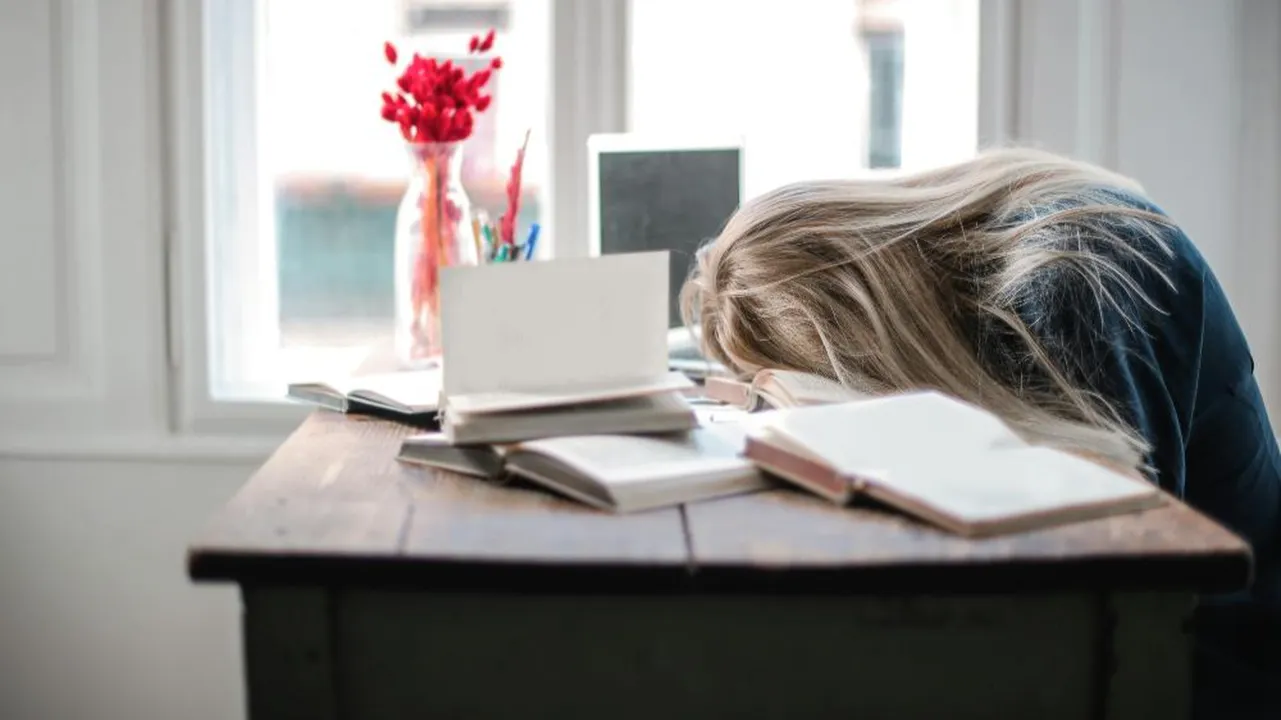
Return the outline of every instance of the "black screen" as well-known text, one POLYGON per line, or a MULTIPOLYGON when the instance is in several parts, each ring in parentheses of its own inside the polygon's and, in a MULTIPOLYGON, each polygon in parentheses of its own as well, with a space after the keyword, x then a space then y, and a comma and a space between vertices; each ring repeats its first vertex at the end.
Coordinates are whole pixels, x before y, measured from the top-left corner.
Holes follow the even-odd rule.
POLYGON ((602 254, 666 250, 670 252, 669 327, 680 327, 678 296, 696 251, 705 241, 715 238, 740 202, 740 152, 735 149, 603 152, 599 155, 600 241, 602 254))

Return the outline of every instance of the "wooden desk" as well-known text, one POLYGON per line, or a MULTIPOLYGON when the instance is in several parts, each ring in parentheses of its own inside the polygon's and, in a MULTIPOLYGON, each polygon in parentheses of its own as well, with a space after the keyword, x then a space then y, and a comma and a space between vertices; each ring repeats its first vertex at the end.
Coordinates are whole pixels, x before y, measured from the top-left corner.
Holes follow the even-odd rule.
POLYGON ((843 509, 786 489, 628 516, 611 516, 527 487, 504 487, 394 461, 406 427, 319 411, 300 428, 212 521, 189 551, 189 575, 201 581, 234 581, 242 585, 249 706, 252 718, 555 717, 849 717, 1060 718, 1185 717, 1187 709, 1188 651, 1185 629, 1195 592, 1239 589, 1250 574, 1248 550, 1237 538, 1183 505, 1010 537, 968 542, 873 509, 843 509))

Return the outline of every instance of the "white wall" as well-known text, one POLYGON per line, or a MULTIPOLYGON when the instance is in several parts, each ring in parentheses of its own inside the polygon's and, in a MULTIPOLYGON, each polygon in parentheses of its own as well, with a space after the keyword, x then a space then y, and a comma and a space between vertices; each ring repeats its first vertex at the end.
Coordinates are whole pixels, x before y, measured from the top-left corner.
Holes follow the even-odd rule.
POLYGON ((232 720, 243 717, 238 596, 233 586, 195 586, 185 578, 185 546, 192 533, 243 483, 253 466, 99 461, 33 461, 0 459, 0 716, 8 720, 232 720))
POLYGON ((185 578, 186 543, 205 520, 248 476, 255 463, 219 461, 226 443, 180 438, 172 433, 172 363, 167 344, 164 148, 160 107, 160 0, 10 0, 0 3, 0 290, 0 716, 7 720, 100 718, 107 720, 233 720, 244 716, 236 593, 232 587, 194 586, 185 578))
MULTIPOLYGON (((182 413, 173 368, 202 361, 170 351, 168 292, 166 241, 168 189, 160 107, 162 0, 9 0, 0 6, 0 205, 0 716, 7 718, 212 719, 242 716, 237 597, 228 587, 190 586, 183 570, 184 547, 206 516, 249 475, 257 456, 229 463, 224 438, 190 438, 177 430, 182 413)), ((1011 63, 985 53, 983 129, 989 136, 1018 137, 1106 162, 1139 176, 1202 245, 1221 271, 1255 346, 1261 376, 1276 409, 1281 357, 1277 318, 1281 238, 1278 210, 1281 5, 1272 0, 1025 0, 990 0, 983 13, 1014 28, 1011 63)))

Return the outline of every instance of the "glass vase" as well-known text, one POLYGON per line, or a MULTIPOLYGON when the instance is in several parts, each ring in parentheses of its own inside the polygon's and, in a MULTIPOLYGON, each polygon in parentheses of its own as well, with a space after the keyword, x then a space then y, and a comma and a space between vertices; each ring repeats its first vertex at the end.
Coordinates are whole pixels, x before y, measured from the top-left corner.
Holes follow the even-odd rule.
POLYGON ((442 352, 440 330, 440 272, 443 267, 476 264, 479 260, 476 240, 473 236, 470 202, 461 181, 462 143, 428 143, 407 145, 412 168, 411 180, 398 208, 395 244, 395 340, 397 356, 402 366, 409 368, 428 367, 439 363, 442 352))

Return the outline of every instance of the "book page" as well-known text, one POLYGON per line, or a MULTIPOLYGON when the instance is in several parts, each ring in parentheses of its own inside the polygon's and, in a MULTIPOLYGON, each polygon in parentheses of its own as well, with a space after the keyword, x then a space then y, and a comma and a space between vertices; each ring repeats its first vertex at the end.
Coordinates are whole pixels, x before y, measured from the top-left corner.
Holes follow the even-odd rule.
POLYGON ((770 370, 761 384, 768 390, 770 386, 776 386, 782 389, 782 393, 774 392, 775 396, 781 395, 793 406, 803 406, 828 403, 835 403, 866 399, 868 396, 848 388, 833 380, 821 376, 803 372, 779 370, 770 370))
POLYGON ((448 268, 441 273, 441 321, 445 395, 451 398, 471 393, 534 390, 633 383, 639 379, 660 377, 667 373, 669 254, 665 251, 448 268))
POLYGON ((769 426, 761 426, 749 430, 748 435, 753 438, 772 447, 780 449, 804 459, 826 465, 830 464, 821 456, 813 452, 805 445, 769 426))
POLYGON ((1148 482, 1128 477, 1084 459, 1050 448, 1027 447, 1002 451, 936 456, 923 452, 914 461, 901 463, 869 484, 885 492, 868 492, 894 505, 923 505, 961 525, 1013 519, 1077 507, 1093 507, 1159 495, 1158 489, 1148 482))
POLYGON ((883 476, 885 472, 904 463, 933 458, 945 467, 950 457, 1003 448, 1023 447, 1025 443, 999 419, 986 411, 935 392, 918 392, 880 397, 862 401, 784 410, 770 424, 771 430, 798 443, 845 475, 870 478, 883 476))
POLYGON ((659 376, 625 383, 597 384, 586 384, 571 389, 559 388, 479 392, 449 397, 447 411, 454 413, 469 414, 502 413, 646 396, 680 391, 694 387, 694 383, 681 373, 666 373, 659 376))
POLYGON ((742 407, 747 406, 750 400, 751 387, 749 383, 726 377, 710 376, 704 380, 704 394, 709 398, 731 405, 742 407))
POLYGON ((415 411, 427 411, 436 409, 441 389, 441 373, 439 369, 374 374, 347 378, 336 384, 336 388, 353 397, 371 400, 379 404, 400 406, 415 411))
POLYGON ((685 433, 661 436, 638 436, 610 435, 567 437, 523 442, 520 450, 541 454, 559 461, 601 484, 610 485, 655 481, 663 479, 738 468, 750 473, 754 469, 751 463, 740 456, 742 442, 736 440, 729 423, 725 423, 715 429, 701 428, 685 433))
POLYGON ((503 458, 507 448, 500 446, 452 446, 441 433, 428 433, 409 436, 403 440, 397 457, 398 461, 427 466, 485 478, 497 478, 503 474, 503 458))
MULTIPOLYGON (((740 426, 750 415, 743 409, 731 406, 709 405, 693 405, 694 410, 700 425, 707 426, 726 424, 733 426, 740 426)), ((735 429, 740 433, 744 430, 740 427, 735 429)))

